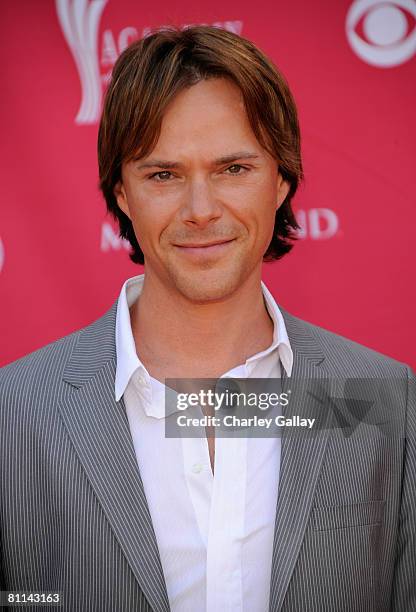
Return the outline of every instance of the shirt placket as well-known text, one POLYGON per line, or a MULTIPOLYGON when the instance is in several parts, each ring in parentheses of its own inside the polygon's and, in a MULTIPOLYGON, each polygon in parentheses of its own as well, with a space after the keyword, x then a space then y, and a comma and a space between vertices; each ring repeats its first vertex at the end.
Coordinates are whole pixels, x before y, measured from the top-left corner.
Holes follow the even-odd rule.
POLYGON ((247 438, 234 437, 220 437, 216 438, 215 474, 213 486, 208 537, 207 560, 207 612, 237 612, 243 610, 242 553, 244 534, 247 449, 247 438))

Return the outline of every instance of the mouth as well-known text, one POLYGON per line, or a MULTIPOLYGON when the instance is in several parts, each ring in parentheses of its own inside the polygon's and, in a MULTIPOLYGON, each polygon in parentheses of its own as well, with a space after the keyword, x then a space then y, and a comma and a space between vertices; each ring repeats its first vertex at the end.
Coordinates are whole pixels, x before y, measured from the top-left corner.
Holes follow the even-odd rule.
POLYGON ((200 243, 178 244, 173 245, 186 255, 193 256, 220 254, 228 248, 236 239, 228 239, 226 240, 219 240, 208 243, 200 243))

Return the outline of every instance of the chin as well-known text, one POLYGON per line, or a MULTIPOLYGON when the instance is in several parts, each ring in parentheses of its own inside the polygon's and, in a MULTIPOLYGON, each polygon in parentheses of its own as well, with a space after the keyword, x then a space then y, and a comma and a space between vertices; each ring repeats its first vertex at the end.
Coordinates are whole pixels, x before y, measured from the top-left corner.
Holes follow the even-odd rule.
POLYGON ((183 273, 175 274, 172 279, 176 290, 187 300, 196 304, 205 304, 224 300, 236 291, 242 282, 241 275, 236 271, 224 275, 224 271, 211 270, 203 270, 189 274, 183 273))

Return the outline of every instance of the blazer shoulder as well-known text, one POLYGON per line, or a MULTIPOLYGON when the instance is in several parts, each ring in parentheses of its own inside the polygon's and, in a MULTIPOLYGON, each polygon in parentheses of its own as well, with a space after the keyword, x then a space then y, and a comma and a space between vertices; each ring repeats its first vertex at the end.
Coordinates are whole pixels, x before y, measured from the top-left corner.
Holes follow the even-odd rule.
POLYGON ((331 368, 335 370, 338 375, 347 373, 352 376, 363 377, 407 377, 411 371, 409 365, 341 335, 320 326, 286 313, 292 325, 296 322, 296 326, 301 326, 304 333, 309 334, 320 347, 331 368))

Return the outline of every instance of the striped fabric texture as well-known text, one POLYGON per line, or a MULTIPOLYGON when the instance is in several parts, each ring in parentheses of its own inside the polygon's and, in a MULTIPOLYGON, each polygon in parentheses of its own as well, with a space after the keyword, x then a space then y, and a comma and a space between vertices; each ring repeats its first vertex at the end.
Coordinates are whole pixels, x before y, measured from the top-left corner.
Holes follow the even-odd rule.
MULTIPOLYGON (((169 611, 169 602, 151 518, 135 456, 123 399, 114 401, 116 304, 96 322, 1 369, 0 377, 0 590, 62 591, 63 605, 56 609, 70 612, 169 611)), ((269 612, 416 612, 416 381, 409 367, 346 339, 301 320, 282 310, 294 355, 294 370, 286 385, 297 379, 330 381, 331 387, 348 378, 354 381, 353 403, 368 397, 368 382, 375 381, 380 407, 376 420, 358 422, 352 432, 341 424, 335 409, 301 386, 287 406, 286 416, 319 412, 329 425, 308 436, 283 433, 279 493, 276 514, 269 612)))

